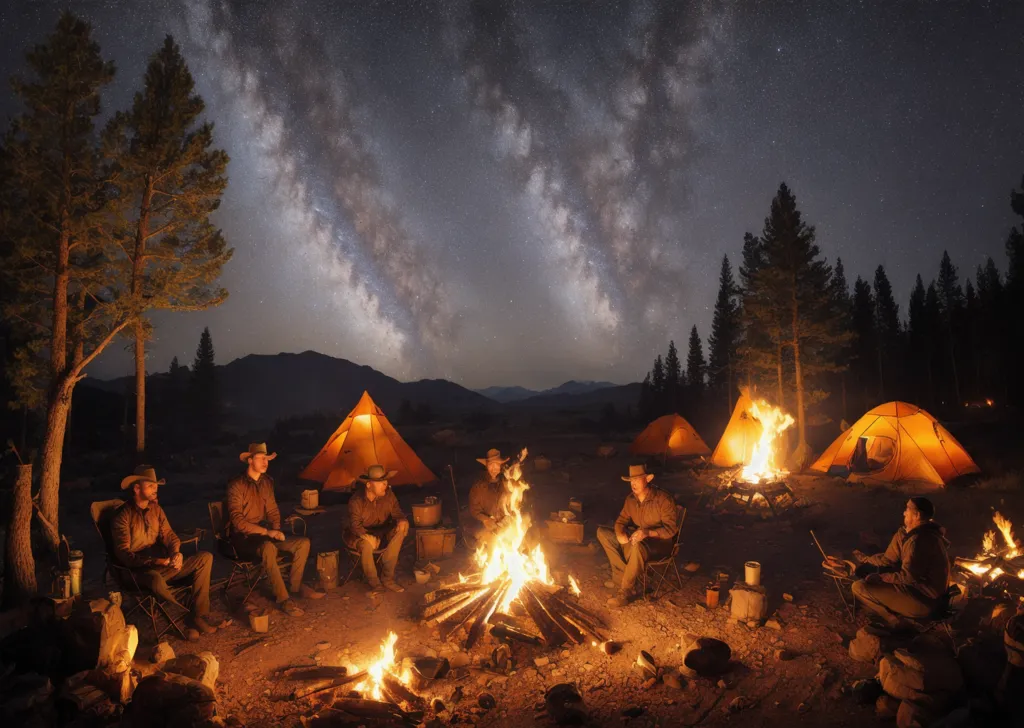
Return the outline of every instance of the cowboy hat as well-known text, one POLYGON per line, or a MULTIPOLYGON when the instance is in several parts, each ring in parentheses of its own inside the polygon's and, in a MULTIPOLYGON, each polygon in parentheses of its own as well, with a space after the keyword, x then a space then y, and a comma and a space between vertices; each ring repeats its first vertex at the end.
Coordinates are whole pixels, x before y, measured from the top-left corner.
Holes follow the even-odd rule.
POLYGON ((365 474, 359 476, 359 480, 366 482, 378 482, 391 479, 399 472, 396 470, 387 470, 380 464, 370 465, 365 474))
POLYGON ((268 460, 272 460, 277 457, 276 452, 268 454, 268 450, 265 443, 251 443, 249 446, 247 451, 240 453, 239 458, 241 461, 246 462, 254 455, 261 454, 266 455, 268 460))
POLYGON ((121 490, 129 489, 135 482, 153 482, 159 485, 165 485, 165 480, 157 478, 154 467, 147 465, 141 465, 135 468, 133 474, 122 479, 121 484, 121 490))
POLYGON ((629 465, 629 476, 621 476, 621 480, 628 482, 632 480, 632 478, 640 476, 645 476, 648 483, 652 481, 655 476, 652 474, 647 473, 644 465, 629 465))
POLYGON ((510 458, 502 458, 500 450, 493 448, 488 450, 486 458, 475 458, 479 463, 486 465, 490 462, 496 462, 503 463, 507 462, 510 458))

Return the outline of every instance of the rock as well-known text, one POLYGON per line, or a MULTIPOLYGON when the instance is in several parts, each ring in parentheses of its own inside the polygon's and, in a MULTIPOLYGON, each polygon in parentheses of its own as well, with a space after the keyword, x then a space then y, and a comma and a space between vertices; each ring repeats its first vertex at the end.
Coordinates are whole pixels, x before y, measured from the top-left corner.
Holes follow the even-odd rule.
POLYGON ((682 665, 679 670, 688 677, 698 676, 705 677, 712 677, 725 672, 728 668, 732 655, 732 651, 728 644, 718 639, 707 637, 700 637, 690 634, 684 634, 681 641, 681 646, 683 653, 682 665))
POLYGON ((645 711, 644 707, 638 706, 629 706, 621 711, 621 716, 628 718, 636 718, 642 715, 645 711))
POLYGON ((684 570, 689 573, 694 573, 699 570, 701 566, 699 562, 689 562, 684 566, 684 570))
MULTIPOLYGON (((468 654, 461 652, 454 655, 450 658, 449 663, 451 668, 460 668, 468 666, 471 661, 468 654)), ((434 657, 436 657, 435 653, 434 657)))
POLYGON ((175 658, 175 653, 172 647, 165 641, 154 646, 150 658, 150 662, 158 664, 162 664, 175 658))
POLYGON ((328 641, 321 641, 315 644, 315 651, 320 652, 325 651, 331 647, 331 643, 328 641))
POLYGON ((580 725, 587 721, 587 716, 582 698, 574 685, 566 683, 559 683, 545 692, 545 699, 542 707, 546 709, 548 716, 559 725, 580 725))
POLYGON ((773 654, 775 661, 789 661, 795 658, 795 653, 785 649, 776 649, 773 654))
POLYGON ((436 713, 440 713, 445 711, 445 705, 443 701, 438 698, 434 698, 431 703, 431 709, 436 713))
POLYGON ((897 726, 900 728, 924 728, 932 723, 935 716, 931 710, 910 700, 904 700, 900 702, 896 717, 897 726))
POLYGON ((849 654, 851 658, 856 661, 873 664, 880 658, 883 650, 883 644, 880 636, 869 631, 868 628, 862 628, 858 630, 855 638, 849 642, 849 654))
POLYGON ((876 702, 883 692, 881 684, 878 679, 873 678, 871 679, 859 680, 855 681, 851 687, 851 693, 856 701, 860 704, 865 705, 871 704, 876 702))
POLYGON ((542 667, 548 665, 550 661, 549 658, 541 656, 543 657, 538 657, 534 659, 534 663, 537 668, 542 667))
POLYGON ((884 693, 876 699, 875 708, 876 717, 883 719, 892 719, 896 717, 900 704, 899 700, 884 693))
POLYGON ((496 707, 496 700, 490 693, 481 693, 478 697, 478 705, 485 710, 490 710, 496 707))
POLYGON ((656 677, 651 677, 644 681, 641 685, 641 689, 648 690, 652 688, 656 685, 658 681, 656 677))
POLYGON ((782 631, 782 626, 776 619, 770 619, 765 622, 765 627, 778 631, 782 631))
POLYGON ((34 673, 27 673, 10 678, 4 686, 4 691, 8 696, 0 708, 0 715, 9 716, 14 716, 30 709, 38 710, 40 706, 48 702, 53 692, 53 686, 48 677, 34 673))
POLYGON ((163 725, 186 726, 206 725, 216 714, 216 701, 214 691, 200 682, 178 674, 159 674, 144 679, 140 682, 124 712, 120 728, 149 728, 154 725, 154 716, 161 716, 163 725))
POLYGON ((741 711, 750 706, 750 702, 748 698, 744 696, 738 696, 731 701, 728 707, 728 711, 731 713, 736 713, 741 711))
POLYGON ((184 676, 201 683, 212 690, 216 688, 216 681, 219 675, 219 664, 216 657, 209 651, 196 654, 188 654, 176 657, 166 663, 163 668, 164 672, 184 676))
POLYGON ((727 688, 727 684, 725 680, 724 679, 720 679, 717 683, 718 688, 723 690, 727 688))
POLYGON ((783 593, 783 597, 784 601, 788 602, 792 602, 793 601, 793 597, 791 594, 787 593, 783 593))
POLYGON ((686 685, 685 679, 676 671, 668 671, 663 675, 662 679, 665 685, 671 688, 678 690, 685 689, 686 685))
POLYGON ((797 710, 799 714, 804 714, 810 711, 810 707, 806 702, 802 702, 798 705, 797 710))

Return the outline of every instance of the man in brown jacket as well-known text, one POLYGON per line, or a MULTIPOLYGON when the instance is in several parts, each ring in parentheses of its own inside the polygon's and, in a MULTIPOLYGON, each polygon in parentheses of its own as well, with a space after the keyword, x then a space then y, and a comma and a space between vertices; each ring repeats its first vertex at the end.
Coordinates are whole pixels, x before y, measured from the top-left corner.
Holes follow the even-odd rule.
POLYGON ((608 604, 614 607, 624 606, 634 599, 636 583, 649 557, 659 558, 670 554, 678 527, 676 506, 671 494, 650 485, 655 475, 646 473, 645 465, 630 465, 628 476, 621 479, 630 483, 632 493, 627 497, 613 528, 598 527, 597 538, 604 549, 611 567, 612 579, 604 583, 606 587, 619 590, 617 596, 609 599, 608 604), (631 526, 635 529, 630 533, 626 528, 631 526))
POLYGON ((375 464, 369 467, 366 473, 358 477, 362 484, 356 486, 356 491, 350 498, 348 504, 348 524, 343 533, 343 539, 348 548, 359 551, 362 569, 374 593, 381 593, 385 588, 395 592, 403 592, 404 588, 395 581, 394 575, 402 543, 409 530, 409 521, 401 509, 397 498, 388 484, 388 479, 395 476, 397 470, 387 471, 383 466, 375 464), (374 551, 386 542, 386 546, 381 558, 381 572, 379 576, 374 561, 374 551))
POLYGON ((209 552, 198 552, 185 559, 180 551, 180 542, 158 502, 158 488, 166 482, 157 478, 152 466, 142 465, 121 481, 121 490, 131 490, 131 499, 120 506, 111 519, 111 541, 116 561, 133 572, 136 582, 163 600, 184 607, 176 601, 167 583, 191 580, 193 599, 190 624, 197 630, 207 634, 217 631, 208 621, 210 602, 210 579, 213 557, 209 552))
POLYGON ((852 584, 852 592, 866 608, 892 626, 898 626, 901 616, 913 619, 929 617, 948 588, 950 568, 944 529, 933 520, 935 506, 925 497, 914 497, 907 501, 904 512, 904 526, 897 531, 885 552, 869 556, 854 550, 854 557, 859 563, 857 575, 863 577, 852 584))
POLYGON ((279 608, 290 616, 302 616, 303 610, 290 598, 290 594, 319 599, 324 594, 301 583, 310 549, 310 540, 304 537, 286 537, 281 530, 281 517, 274 493, 274 481, 267 473, 269 462, 276 457, 276 453, 268 454, 266 443, 254 443, 238 457, 247 464, 246 472, 229 482, 227 490, 227 507, 229 518, 229 536, 239 556, 262 561, 279 608), (292 554, 289 584, 287 590, 278 565, 278 551, 292 554))
POLYGON ((505 516, 505 504, 507 500, 507 492, 505 480, 502 474, 502 468, 509 458, 502 458, 500 450, 492 448, 487 453, 486 458, 477 458, 477 461, 486 467, 486 471, 471 487, 469 495, 469 515, 473 520, 466 525, 466 533, 474 544, 489 540, 498 529, 505 516))

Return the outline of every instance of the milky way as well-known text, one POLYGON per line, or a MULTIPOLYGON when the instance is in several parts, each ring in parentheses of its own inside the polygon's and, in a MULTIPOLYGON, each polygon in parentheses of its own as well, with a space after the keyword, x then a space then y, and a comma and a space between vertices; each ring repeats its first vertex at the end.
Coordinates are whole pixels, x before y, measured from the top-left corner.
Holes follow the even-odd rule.
MULTIPOLYGON (((1024 6, 953 4, 815 2, 741 3, 667 0, 363 2, 193 0, 96 1, 73 7, 92 23, 104 53, 118 64, 118 76, 105 100, 106 113, 127 105, 164 33, 181 43, 221 145, 230 155, 229 186, 216 219, 236 254, 222 276, 231 298, 217 310, 157 316, 149 369, 165 370, 172 355, 189 362, 203 326, 210 326, 221 363, 246 354, 312 349, 354 360, 403 379, 442 376, 473 387, 495 384, 550 386, 571 378, 636 381, 671 338, 682 344, 693 324, 707 340, 722 254, 737 262, 744 232, 759 232, 778 182, 788 181, 830 261, 841 255, 851 279, 884 263, 902 304, 917 273, 934 278, 944 248, 967 275, 989 255, 1005 269, 1002 243, 1012 222, 1007 193, 1024 171, 1024 55, 1018 53, 1024 6)), ((17 0, 1 10, 0 73, 22 73, 21 51, 53 28, 60 3, 17 0)), ((93 374, 110 377, 130 372, 129 351, 118 345, 98 362, 93 374)))

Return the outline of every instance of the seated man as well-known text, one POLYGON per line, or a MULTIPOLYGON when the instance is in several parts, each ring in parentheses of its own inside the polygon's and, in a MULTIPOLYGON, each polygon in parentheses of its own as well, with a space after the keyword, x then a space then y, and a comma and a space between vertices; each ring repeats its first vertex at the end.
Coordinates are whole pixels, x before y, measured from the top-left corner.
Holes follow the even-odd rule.
POLYGON ((199 552, 184 559, 180 551, 180 542, 158 502, 158 488, 166 482, 157 478, 153 467, 144 465, 136 468, 133 474, 124 478, 121 483, 121 490, 131 489, 131 499, 118 508, 111 519, 111 540, 116 561, 132 571, 138 584, 165 601, 182 606, 174 598, 167 583, 190 578, 192 587, 193 601, 190 622, 196 630, 208 634, 217 631, 208 621, 209 610, 210 579, 213 557, 209 552, 199 552))
POLYGON ((933 520, 934 508, 930 500, 923 497, 913 497, 907 501, 903 516, 905 524, 895 534, 885 552, 870 556, 854 550, 854 556, 858 563, 856 575, 862 578, 852 584, 852 592, 863 605, 891 626, 897 626, 901 617, 914 619, 929 617, 948 588, 950 568, 944 529, 933 520))
POLYGON ((676 506, 670 494, 649 484, 655 475, 647 474, 643 465, 630 465, 629 476, 621 479, 630 483, 632 492, 626 499, 613 528, 599 527, 597 537, 604 549, 611 567, 612 577, 604 586, 618 590, 618 595, 608 600, 609 606, 618 607, 626 605, 635 598, 635 586, 648 557, 658 558, 668 556, 671 552, 678 527, 676 506), (626 532, 629 525, 635 528, 631 533, 626 532))
POLYGON ((325 594, 301 583, 310 549, 310 539, 303 537, 286 537, 281 530, 281 518, 274 492, 274 481, 267 473, 269 462, 276 457, 276 453, 268 454, 266 443, 254 443, 238 457, 248 465, 246 471, 228 483, 227 496, 227 507, 229 519, 229 536, 236 551, 242 558, 258 560, 262 562, 279 608, 289 616, 300 616, 305 612, 290 598, 290 594, 319 599, 325 594), (278 551, 292 554, 289 584, 287 590, 278 565, 278 551))
POLYGON ((394 575, 402 543, 409 530, 409 521, 401 509, 397 498, 388 485, 388 479, 394 476, 398 471, 386 471, 383 466, 375 464, 369 467, 366 473, 358 477, 363 485, 356 488, 348 503, 348 524, 343 533, 343 539, 346 546, 359 552, 362 568, 373 593, 379 593, 386 589, 396 592, 403 592, 404 588, 395 581, 394 575), (386 546, 381 558, 382 574, 378 575, 373 554, 384 542, 386 546))
POLYGON ((509 459, 502 458, 499 449, 489 449, 486 458, 476 458, 486 468, 486 472, 471 487, 469 495, 469 514, 474 521, 466 525, 466 534, 474 545, 488 541, 499 528, 506 515, 507 493, 505 480, 502 474, 502 467, 509 459))

